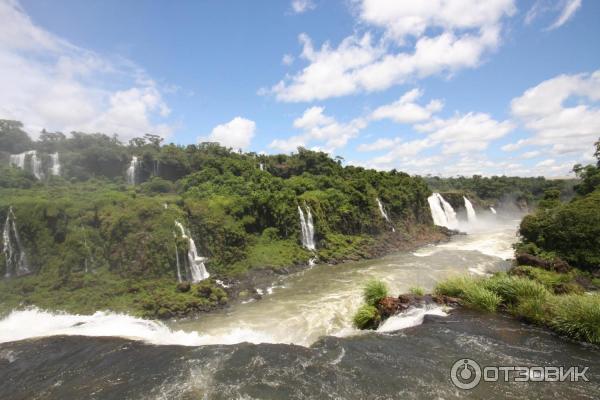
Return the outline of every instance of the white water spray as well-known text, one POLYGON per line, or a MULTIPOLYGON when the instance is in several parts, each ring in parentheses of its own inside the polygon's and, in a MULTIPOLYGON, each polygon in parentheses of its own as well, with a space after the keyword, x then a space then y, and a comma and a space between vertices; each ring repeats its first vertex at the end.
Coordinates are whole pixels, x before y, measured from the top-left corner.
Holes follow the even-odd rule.
POLYGON ((471 223, 475 223, 477 222, 477 218, 476 213, 472 204, 469 199, 464 196, 463 196, 465 207, 467 212, 468 222, 471 223))
POLYGON ((392 232, 395 232, 395 228, 392 225, 392 223, 384 207, 379 198, 376 198, 376 202, 377 202, 380 213, 385 220, 391 225, 392 232))
POLYGON ((16 224, 16 219, 11 206, 8 211, 3 230, 3 252, 5 259, 6 268, 5 273, 5 278, 9 278, 14 275, 19 276, 30 273, 30 271, 25 250, 22 245, 16 224))
POLYGON ((24 170, 28 170, 38 179, 43 179, 42 164, 36 150, 31 150, 18 154, 10 155, 10 164, 24 170), (26 164, 29 160, 29 169, 26 164))
POLYGON ((302 241, 303 247, 309 250, 314 251, 316 248, 314 240, 314 230, 313 219, 309 205, 305 205, 306 211, 306 217, 300 205, 298 209, 301 227, 302 241))
POLYGON ((442 226, 446 227, 450 229, 456 229, 458 225, 458 221, 454 210, 450 204, 438 193, 433 193, 428 199, 433 220, 435 225, 442 226))
POLYGON ((264 171, 264 165, 263 163, 259 163, 259 169, 262 171, 264 171))
POLYGON ((133 156, 129 166, 126 173, 127 179, 128 184, 133 185, 137 184, 137 178, 138 168, 141 163, 138 159, 138 157, 137 156, 133 156))
POLYGON ((494 214, 495 214, 496 216, 497 212, 494 208, 490 206, 490 211, 494 214))
POLYGON ((194 241, 191 236, 187 234, 185 229, 182 224, 175 220, 175 224, 181 232, 181 236, 188 241, 188 252, 187 256, 190 275, 189 277, 191 282, 195 283, 207 279, 210 275, 206 269, 204 263, 206 258, 198 255, 197 249, 194 241))

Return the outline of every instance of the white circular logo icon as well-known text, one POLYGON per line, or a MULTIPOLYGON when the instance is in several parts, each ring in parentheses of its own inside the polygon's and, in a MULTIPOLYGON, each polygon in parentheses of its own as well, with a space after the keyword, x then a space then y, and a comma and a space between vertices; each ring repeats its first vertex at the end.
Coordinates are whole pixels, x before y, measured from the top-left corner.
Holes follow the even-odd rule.
POLYGON ((451 379, 453 384, 458 388, 467 390, 472 389, 478 385, 481 380, 482 372, 478 363, 471 359, 460 359, 453 364, 451 371, 451 379))

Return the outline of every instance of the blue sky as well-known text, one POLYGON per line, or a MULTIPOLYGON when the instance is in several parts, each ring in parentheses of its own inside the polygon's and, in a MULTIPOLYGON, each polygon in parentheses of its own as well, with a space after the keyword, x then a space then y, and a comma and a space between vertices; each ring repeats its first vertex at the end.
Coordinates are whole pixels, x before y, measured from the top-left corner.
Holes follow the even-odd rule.
POLYGON ((123 140, 154 131, 181 145, 209 139, 251 151, 272 153, 293 151, 299 145, 343 156, 348 163, 381 169, 397 168, 411 173, 452 175, 489 174, 565 176, 575 162, 590 162, 593 142, 600 136, 600 2, 588 0, 487 0, 432 0, 428 2, 373 0, 189 1, 156 1, 0 0, 0 118, 20 119, 34 136, 43 128, 68 132, 74 130, 118 133, 123 140))

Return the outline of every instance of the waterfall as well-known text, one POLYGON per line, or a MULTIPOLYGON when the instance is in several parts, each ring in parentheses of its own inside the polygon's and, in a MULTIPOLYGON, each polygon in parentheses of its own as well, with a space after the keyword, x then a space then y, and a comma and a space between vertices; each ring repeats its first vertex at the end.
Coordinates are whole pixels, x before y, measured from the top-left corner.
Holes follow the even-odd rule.
POLYGON ((153 165, 153 176, 157 176, 158 178, 160 171, 160 167, 159 169, 160 164, 159 160, 154 160, 153 165))
POLYGON ((18 276, 24 275, 30 273, 25 250, 22 246, 16 224, 16 219, 11 206, 8 211, 3 231, 3 252, 5 259, 6 270, 5 271, 5 278, 10 278, 14 273, 18 276))
MULTIPOLYGON (((181 271, 180 264, 179 252, 178 250, 177 243, 175 243, 176 256, 176 260, 177 272, 178 282, 181 283, 182 281, 181 271)), ((175 236, 176 238, 176 235, 175 236)))
POLYGON ((464 196, 463 196, 465 207, 467 211, 468 222, 471 223, 477 222, 477 218, 476 213, 472 204, 469 200, 469 199, 464 196))
POLYGON ((259 169, 262 171, 264 171, 264 164, 262 163, 259 164, 259 169))
POLYGON ((37 179, 43 179, 42 164, 36 150, 31 150, 18 154, 10 155, 10 164, 24 170, 28 170, 26 167, 26 161, 30 160, 29 161, 29 170, 37 179))
MULTIPOLYGON (((190 235, 186 234, 186 231, 182 224, 175 220, 175 224, 179 229, 183 238, 188 240, 188 252, 187 257, 190 275, 189 277, 191 282, 196 283, 208 278, 210 275, 207 271, 205 267, 204 262, 206 258, 198 255, 197 249, 194 241, 190 235)), ((178 271, 179 274, 179 268, 178 271)))
MULTIPOLYGON (((381 215, 390 225, 392 225, 392 223, 389 217, 386 212, 384 207, 379 198, 376 198, 376 201, 378 205, 379 210, 381 215)), ((392 232, 395 232, 395 228, 392 226, 391 226, 392 230, 392 232)))
POLYGON ((458 224, 455 211, 449 203, 438 193, 434 193, 427 199, 429 204, 433 220, 435 225, 442 226, 452 229, 456 228, 458 224))
POLYGON ((497 211, 493 208, 495 207, 491 207, 490 205, 490 210, 493 214, 497 214, 497 211))
POLYGON ((61 171, 61 166, 60 164, 59 153, 57 152, 50 155, 51 159, 51 167, 50 169, 51 175, 58 176, 60 175, 61 171))
POLYGON ((314 241, 314 228, 312 214, 309 206, 305 205, 307 213, 306 217, 300 205, 298 209, 300 219, 302 239, 302 243, 305 248, 309 250, 314 251, 316 247, 314 241))
POLYGON ((132 185, 135 185, 137 182, 137 175, 138 171, 137 170, 141 162, 139 161, 137 156, 133 156, 129 166, 127 170, 127 182, 132 185))

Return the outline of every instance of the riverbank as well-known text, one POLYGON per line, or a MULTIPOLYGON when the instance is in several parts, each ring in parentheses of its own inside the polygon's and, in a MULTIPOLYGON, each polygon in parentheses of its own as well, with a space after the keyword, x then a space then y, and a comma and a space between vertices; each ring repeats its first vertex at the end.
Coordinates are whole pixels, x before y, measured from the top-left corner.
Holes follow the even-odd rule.
MULTIPOLYGON (((363 288, 363 304, 354 315, 354 325, 360 329, 377 329, 385 326, 389 318, 402 318, 403 314, 414 308, 428 309, 434 307, 442 307, 446 311, 450 308, 465 307, 484 313, 500 313, 514 317, 522 321, 548 329, 570 340, 600 344, 600 281, 589 273, 572 268, 563 262, 545 263, 546 269, 528 265, 517 265, 507 272, 500 272, 488 277, 456 276, 440 282, 436 286, 432 294, 426 295, 421 288, 413 288, 410 293, 392 297, 383 281, 369 281, 363 288)), ((519 260, 531 260, 536 257, 520 255, 519 260)))

